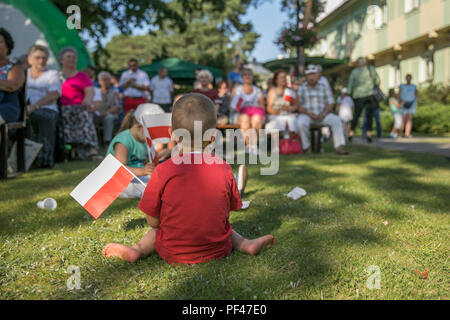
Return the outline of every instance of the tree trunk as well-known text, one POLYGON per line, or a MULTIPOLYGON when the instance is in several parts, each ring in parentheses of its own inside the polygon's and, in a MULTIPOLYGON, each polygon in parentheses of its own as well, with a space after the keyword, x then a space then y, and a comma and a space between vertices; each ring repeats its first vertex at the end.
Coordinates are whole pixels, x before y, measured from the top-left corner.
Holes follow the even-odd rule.
MULTIPOLYGON (((298 48, 297 46, 297 73, 297 77, 303 76, 304 70, 304 64, 303 49, 300 45, 298 48)), ((298 0, 296 1, 297 11, 297 16, 296 14, 297 22, 297 28, 300 29, 300 16, 299 18, 300 12, 300 0, 298 0)))
MULTIPOLYGON (((303 76, 304 74, 306 59, 303 47, 298 47, 297 49, 298 65, 298 76, 303 76)), ((312 5, 312 1, 314 0, 306 0, 305 9, 304 13, 303 28, 306 30, 311 19, 312 5)), ((299 19, 300 7, 300 2, 301 1, 297 0, 297 24, 299 28, 300 23, 299 19)))
POLYGON ((306 3, 305 7, 304 22, 304 29, 307 29, 308 25, 311 20, 312 4, 312 0, 307 0, 306 3))

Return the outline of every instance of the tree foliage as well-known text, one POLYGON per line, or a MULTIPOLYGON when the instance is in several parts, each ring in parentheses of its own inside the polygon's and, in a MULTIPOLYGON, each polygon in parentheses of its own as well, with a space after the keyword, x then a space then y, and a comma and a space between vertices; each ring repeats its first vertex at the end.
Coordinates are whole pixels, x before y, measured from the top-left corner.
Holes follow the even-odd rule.
MULTIPOLYGON (((170 0, 80 0, 75 3, 81 8, 82 30, 81 34, 84 40, 90 39, 96 43, 96 48, 93 53, 94 61, 105 66, 108 56, 111 55, 111 64, 112 70, 117 63, 114 59, 121 59, 103 48, 101 40, 105 38, 110 30, 111 25, 119 29, 122 35, 115 37, 114 42, 123 41, 126 48, 144 49, 148 50, 145 59, 152 59, 158 57, 163 57, 174 52, 180 54, 191 52, 196 48, 202 57, 200 60, 205 61, 209 59, 218 60, 220 55, 226 56, 228 52, 216 52, 212 55, 212 47, 226 51, 232 50, 233 46, 240 48, 244 53, 252 50, 258 37, 252 30, 253 26, 249 23, 242 23, 241 17, 251 5, 255 6, 266 0, 170 0), (123 35, 131 35, 133 29, 149 27, 149 37, 131 37, 133 44, 123 35), (230 42, 227 38, 238 33, 241 37, 229 48, 230 42), (189 49, 181 50, 175 50, 180 45, 187 45, 189 49), (208 37, 208 41, 200 41, 196 35, 208 37), (145 44, 144 38, 150 40, 153 44, 145 44), (220 42, 212 46, 212 39, 218 40, 220 42), (161 47, 156 47, 153 42, 160 43, 161 47), (170 40, 179 40, 176 45, 170 40), (207 22, 205 26, 201 25, 202 21, 207 22), (213 29, 213 20, 216 25, 213 29), (138 42, 134 45, 134 39, 138 42), (184 32, 189 32, 184 36, 184 32)), ((51 0, 65 15, 68 6, 73 4, 73 0, 51 0)), ((117 51, 114 44, 107 46, 117 51)), ((144 54, 136 51, 135 56, 144 54)))
MULTIPOLYGON (((281 10, 287 13, 289 18, 290 23, 297 20, 297 15, 300 14, 300 21, 303 20, 306 2, 305 0, 281 0, 281 10)), ((324 12, 326 1, 324 0, 312 0, 311 22, 315 23, 320 13, 324 12)))
MULTIPOLYGON (((280 45, 280 39, 282 38, 282 32, 285 30, 293 30, 296 28, 303 28, 303 23, 306 5, 306 0, 281 0, 281 11, 288 13, 289 20, 285 24, 279 35, 274 43, 281 46, 283 50, 294 52, 295 47, 292 45, 290 49, 284 45, 280 45), (297 25, 297 21, 298 21, 300 25, 297 25)), ((325 0, 312 0, 312 7, 310 19, 312 26, 308 26, 308 29, 314 29, 316 24, 317 18, 324 10, 326 2, 325 0)))
POLYGON ((243 22, 242 18, 250 5, 256 5, 258 1, 250 1, 228 0, 222 10, 217 10, 216 4, 209 3, 199 0, 191 0, 190 2, 193 7, 201 6, 201 10, 184 11, 183 5, 178 1, 167 2, 168 9, 183 17, 188 22, 184 30, 174 27, 170 22, 162 24, 158 29, 150 31, 148 35, 137 36, 119 35, 114 37, 106 46, 108 54, 101 57, 100 62, 102 66, 106 65, 113 71, 126 67, 127 61, 134 56, 142 63, 150 63, 155 60, 167 57, 175 57, 192 62, 216 67, 225 70, 229 69, 236 50, 244 57, 253 50, 259 35, 253 31, 253 25, 249 22, 243 22))

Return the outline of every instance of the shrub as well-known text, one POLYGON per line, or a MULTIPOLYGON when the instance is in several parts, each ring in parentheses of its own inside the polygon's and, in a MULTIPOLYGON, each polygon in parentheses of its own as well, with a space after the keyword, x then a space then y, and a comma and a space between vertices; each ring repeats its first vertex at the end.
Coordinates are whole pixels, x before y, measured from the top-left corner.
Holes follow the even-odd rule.
MULTIPOLYGON (((413 132, 431 134, 442 134, 450 132, 450 105, 435 104, 430 105, 420 106, 417 109, 417 113, 413 119, 413 132)), ((394 122, 393 117, 391 112, 386 110, 387 111, 381 111, 380 116, 382 126, 382 130, 385 134, 391 132, 394 122)))
POLYGON ((437 134, 441 134, 450 132, 450 105, 436 104, 420 106, 417 109, 417 113, 414 117, 413 122, 413 131, 422 133, 437 134))
POLYGON ((430 84, 425 87, 418 88, 419 93, 418 98, 418 104, 423 106, 426 105, 432 105, 436 103, 447 105, 450 105, 450 88, 445 86, 441 84, 430 84))

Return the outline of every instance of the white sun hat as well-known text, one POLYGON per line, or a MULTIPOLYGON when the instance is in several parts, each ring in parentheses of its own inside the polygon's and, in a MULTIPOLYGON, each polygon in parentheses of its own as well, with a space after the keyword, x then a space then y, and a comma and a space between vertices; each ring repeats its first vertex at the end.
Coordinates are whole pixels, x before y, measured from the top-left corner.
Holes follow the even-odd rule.
POLYGON ((134 116, 137 121, 142 124, 142 116, 145 115, 152 115, 165 113, 163 109, 157 104, 149 103, 143 103, 145 104, 140 104, 134 112, 134 116))

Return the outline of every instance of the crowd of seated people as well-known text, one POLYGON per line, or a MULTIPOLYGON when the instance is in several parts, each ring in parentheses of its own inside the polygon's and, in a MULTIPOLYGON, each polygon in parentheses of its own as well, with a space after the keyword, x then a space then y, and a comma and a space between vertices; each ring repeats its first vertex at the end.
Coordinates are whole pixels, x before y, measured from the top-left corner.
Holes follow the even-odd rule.
MULTIPOLYGON (((119 77, 106 71, 96 72, 95 68, 89 67, 81 71, 77 70, 78 55, 76 50, 71 47, 63 48, 57 56, 61 70, 47 70, 46 66, 49 56, 49 49, 41 45, 31 46, 25 59, 19 63, 13 63, 8 57, 14 47, 14 41, 6 29, 0 29, 0 124, 17 121, 21 112, 18 95, 21 88, 25 86, 26 98, 26 112, 28 116, 33 140, 44 145, 34 163, 34 167, 51 169, 54 165, 54 155, 57 139, 71 146, 71 159, 88 159, 99 155, 99 148, 108 146, 118 132, 124 118, 128 112, 133 112, 141 104, 151 102, 160 105, 165 112, 171 112, 172 99, 174 87, 166 68, 160 68, 157 75, 151 79, 139 68, 137 59, 130 59, 127 70, 119 77)), ((299 135, 305 152, 310 152, 309 126, 313 124, 330 126, 337 154, 346 154, 343 124, 339 117, 333 113, 334 99, 329 84, 325 81, 318 66, 310 65, 306 71, 306 81, 300 83, 297 78, 288 84, 286 71, 280 70, 275 72, 268 89, 264 91, 254 83, 254 76, 251 69, 244 68, 240 59, 227 79, 219 82, 215 89, 213 74, 208 70, 196 70, 196 86, 192 91, 209 97, 215 105, 219 124, 236 124, 244 134, 247 153, 257 153, 257 135, 259 130, 266 129, 268 133, 274 130, 280 131, 282 137, 299 135)))

